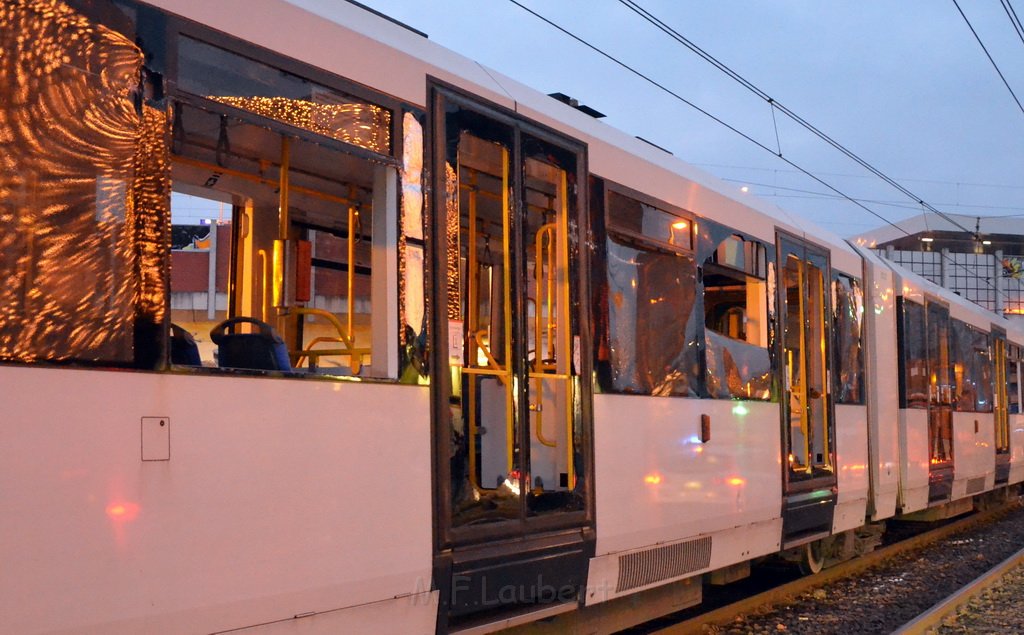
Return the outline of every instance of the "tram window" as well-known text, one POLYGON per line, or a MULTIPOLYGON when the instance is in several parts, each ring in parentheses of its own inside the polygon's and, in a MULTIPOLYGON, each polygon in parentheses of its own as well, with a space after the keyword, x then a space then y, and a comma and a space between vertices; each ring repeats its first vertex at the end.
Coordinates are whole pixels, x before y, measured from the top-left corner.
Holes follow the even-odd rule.
POLYGON ((86 20, 61 5, 43 7, 43 3, 4 3, 0 18, 0 47, 5 71, 0 74, 0 237, 0 359, 28 362, 63 361, 150 368, 159 363, 159 325, 164 321, 163 234, 167 212, 160 190, 166 181, 163 138, 164 114, 136 101, 143 56, 132 40, 95 22, 80 30, 64 28, 68 20, 86 20), (156 273, 136 279, 138 269, 156 273))
POLYGON ((929 400, 930 381, 928 373, 928 359, 926 343, 925 318, 924 305, 901 299, 902 309, 900 327, 902 378, 901 385, 901 406, 907 408, 927 409, 929 400))
MULTIPOLYGON (((228 317, 208 338, 221 341, 212 360, 201 345, 203 365, 260 370, 290 370, 323 374, 395 378, 397 374, 397 266, 396 261, 398 189, 397 169, 358 157, 319 141, 313 136, 297 138, 280 135, 252 120, 178 103, 174 124, 172 161, 175 189, 212 200, 231 202, 231 216, 218 212, 217 253, 230 255, 230 262, 218 257, 217 279, 225 279, 226 304, 215 306, 212 320, 228 317), (261 348, 260 361, 251 357, 261 348), (231 352, 240 345, 245 352, 231 352)), ((195 330, 205 337, 207 323, 195 330)))
POLYGON ((833 307, 834 393, 837 403, 846 404, 864 404, 863 381, 864 371, 862 333, 863 315, 863 296, 860 280, 841 274, 834 274, 832 283, 833 307))
POLYGON ((1008 344, 1007 349, 1007 405, 1009 414, 1018 414, 1021 412, 1020 405, 1020 375, 1021 349, 1018 345, 1012 344, 1008 344))
POLYGON ((993 408, 992 382, 993 372, 988 334, 954 318, 951 322, 952 371, 955 389, 954 402, 955 410, 962 412, 991 412, 993 408))
POLYGON ((660 210, 611 190, 607 198, 608 224, 607 255, 609 373, 607 391, 664 396, 697 394, 699 375, 696 354, 696 327, 692 318, 695 306, 696 262, 690 250, 692 222, 660 210))
POLYGON ((209 188, 202 190, 180 186, 197 194, 171 192, 171 264, 170 287, 171 332, 170 355, 172 364, 194 366, 203 365, 214 366, 215 347, 210 338, 210 332, 218 324, 227 318, 229 269, 231 249, 233 204, 230 196, 222 195, 217 201, 218 192, 209 188))
POLYGON ((770 399, 771 364, 768 349, 768 321, 765 246, 733 234, 723 241, 703 265, 706 380, 708 394, 714 398, 770 399))

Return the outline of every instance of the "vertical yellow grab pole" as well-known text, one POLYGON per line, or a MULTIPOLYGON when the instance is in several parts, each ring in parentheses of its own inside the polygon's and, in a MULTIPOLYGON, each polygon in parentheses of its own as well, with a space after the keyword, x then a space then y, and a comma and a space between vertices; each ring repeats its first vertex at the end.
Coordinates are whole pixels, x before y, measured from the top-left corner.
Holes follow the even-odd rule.
POLYGON ((510 252, 511 248, 510 232, 511 216, 509 193, 509 162, 508 149, 502 146, 502 206, 503 228, 503 280, 504 284, 503 295, 505 331, 505 343, 506 407, 507 441, 507 456, 509 471, 513 468, 514 456, 514 417, 513 404, 514 392, 518 387, 518 382, 513 382, 511 361, 512 357, 512 345, 511 282, 510 252))
MULTIPOLYGON (((278 236, 273 245, 272 258, 273 262, 272 271, 272 304, 275 308, 286 309, 285 286, 285 277, 286 247, 289 230, 289 182, 290 160, 290 140, 282 135, 281 140, 280 172, 279 181, 279 221, 278 236)), ((279 330, 283 325, 283 313, 281 311, 278 326, 279 330)))
POLYGON ((566 379, 566 423, 567 485, 571 491, 575 486, 574 447, 574 400, 573 349, 572 332, 569 311, 571 305, 569 278, 570 265, 568 247, 568 215, 569 211, 567 197, 568 192, 567 173, 562 169, 559 190, 561 200, 556 241, 558 252, 562 293, 560 298, 559 317, 558 322, 563 325, 560 331, 562 340, 561 363, 566 379))

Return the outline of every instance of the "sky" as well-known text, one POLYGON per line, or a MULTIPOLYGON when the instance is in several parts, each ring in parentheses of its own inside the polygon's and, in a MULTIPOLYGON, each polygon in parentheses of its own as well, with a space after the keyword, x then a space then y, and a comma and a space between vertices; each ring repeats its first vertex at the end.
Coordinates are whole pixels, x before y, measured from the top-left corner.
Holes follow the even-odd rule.
MULTIPOLYGON (((1024 113, 1006 88, 952 0, 636 0, 638 4, 788 108, 940 211, 976 216, 1024 216, 1024 113)), ((364 4, 428 34, 433 41, 545 93, 562 92, 607 115, 603 122, 655 143, 688 162, 847 237, 921 213, 922 207, 787 119, 761 99, 639 17, 618 0, 517 0, 648 76, 772 150, 768 152, 547 25, 508 0, 360 0, 364 4), (835 195, 776 157, 780 149, 783 156, 869 207, 877 216, 835 195)), ((999 1, 957 0, 1013 89, 1024 104, 1024 45, 999 1)), ((1008 0, 1023 19, 1024 0, 1008 0)))

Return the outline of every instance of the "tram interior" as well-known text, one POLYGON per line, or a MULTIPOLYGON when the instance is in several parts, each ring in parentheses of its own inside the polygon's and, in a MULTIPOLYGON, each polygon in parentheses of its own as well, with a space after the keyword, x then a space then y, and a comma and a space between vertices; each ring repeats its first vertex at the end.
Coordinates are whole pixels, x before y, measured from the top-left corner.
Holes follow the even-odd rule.
MULTIPOLYGON (((288 355, 288 367, 268 370, 301 370, 329 374, 372 374, 374 337, 373 308, 384 293, 372 274, 389 268, 387 249, 374 247, 383 239, 375 233, 375 219, 395 196, 395 170, 307 140, 289 137, 241 119, 181 103, 175 117, 173 140, 173 182, 177 195, 172 200, 172 219, 183 218, 185 227, 196 222, 177 207, 217 208, 217 214, 191 243, 174 252, 171 277, 172 321, 190 333, 199 347, 201 363, 208 366, 233 366, 232 361, 219 359, 210 332, 229 318, 249 318, 271 326, 282 340, 288 355), (197 277, 187 261, 190 251, 204 252, 206 280, 197 277), (285 279, 275 280, 275 271, 283 266, 285 279), (287 242, 279 241, 284 218, 287 242), (287 197, 283 199, 281 181, 287 181, 287 197)), ((232 325, 241 332, 259 333, 258 322, 242 322, 232 325)))

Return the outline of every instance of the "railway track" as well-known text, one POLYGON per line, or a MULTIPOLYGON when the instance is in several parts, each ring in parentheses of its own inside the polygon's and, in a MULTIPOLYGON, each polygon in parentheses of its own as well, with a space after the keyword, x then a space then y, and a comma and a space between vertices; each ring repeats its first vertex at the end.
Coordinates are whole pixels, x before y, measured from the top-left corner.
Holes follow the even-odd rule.
MULTIPOLYGON (((972 629, 972 623, 979 620, 987 622, 998 621, 1001 617, 986 614, 986 603, 977 601, 993 590, 1005 586, 1005 592, 1014 595, 1014 602, 1019 595, 1019 588, 1024 581, 1024 549, 1021 549, 965 586, 938 603, 896 631, 893 635, 916 635, 931 632, 941 633, 950 630, 954 632, 965 632, 964 629, 972 629), (1006 578, 1011 574, 1013 579, 1007 582, 1006 578), (974 608, 975 603, 982 605, 974 608)), ((989 625, 1005 627, 1005 623, 989 625)), ((989 607, 997 602, 989 602, 989 607)))
POLYGON ((837 565, 815 575, 803 577, 718 608, 672 623, 666 617, 627 632, 678 635, 717 633, 759 633, 774 632, 815 633, 890 632, 905 628, 907 634, 924 632, 987 587, 979 572, 986 569, 996 579, 1017 562, 1024 561, 1024 549, 1006 559, 1006 554, 1018 547, 1024 534, 1024 508, 1017 501, 996 509, 977 513, 884 547, 858 558, 837 565), (950 592, 966 586, 974 589, 969 598, 951 599, 950 592), (921 627, 911 625, 925 617, 921 627))

